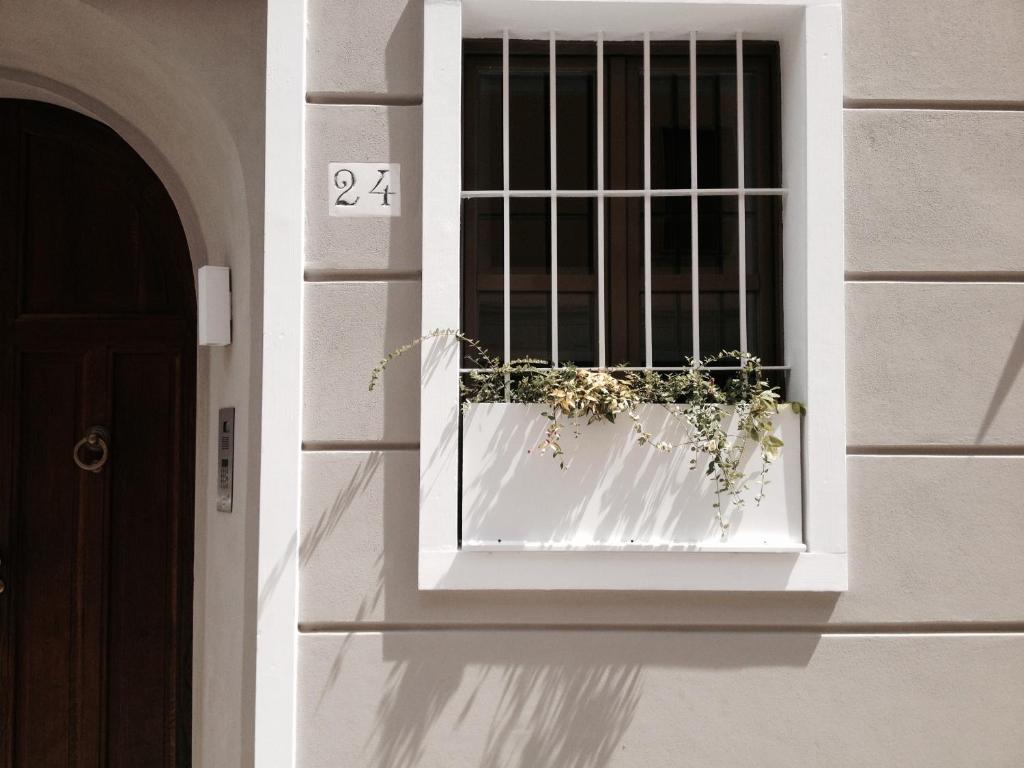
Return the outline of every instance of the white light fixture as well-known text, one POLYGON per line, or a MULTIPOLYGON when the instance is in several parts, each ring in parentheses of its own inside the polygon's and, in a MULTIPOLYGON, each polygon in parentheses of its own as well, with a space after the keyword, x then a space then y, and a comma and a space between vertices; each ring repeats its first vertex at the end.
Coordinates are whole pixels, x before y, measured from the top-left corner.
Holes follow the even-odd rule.
POLYGON ((202 346, 225 346, 231 344, 231 303, 230 268, 217 266, 203 266, 198 269, 198 290, 197 303, 198 325, 198 343, 202 346))

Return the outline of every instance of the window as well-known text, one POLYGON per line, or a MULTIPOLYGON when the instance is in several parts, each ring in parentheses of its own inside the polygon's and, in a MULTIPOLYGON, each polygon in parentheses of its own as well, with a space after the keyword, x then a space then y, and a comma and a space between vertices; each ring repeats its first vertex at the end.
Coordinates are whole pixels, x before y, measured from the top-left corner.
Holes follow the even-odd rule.
POLYGON ((728 0, 601 0, 424 0, 423 329, 464 327, 506 358, 524 354, 587 365, 679 366, 683 357, 738 345, 787 370, 787 395, 809 409, 801 426, 802 491, 796 494, 797 545, 791 551, 758 546, 716 551, 484 551, 460 548, 460 469, 459 344, 444 338, 422 347, 419 581, 420 589, 844 590, 847 582, 845 452, 841 6, 830 0, 784 0, 774 3, 728 0))
POLYGON ((614 365, 682 367, 687 357, 730 349, 750 351, 771 366, 781 366, 781 213, 778 43, 762 41, 701 41, 696 44, 696 69, 691 78, 690 41, 532 41, 491 39, 465 41, 463 51, 462 234, 463 328, 495 354, 596 366, 614 365), (504 55, 508 52, 508 177, 504 175, 504 55), (504 243, 509 243, 508 316, 504 314, 504 243), (738 89, 736 72, 741 64, 745 80, 738 89), (695 129, 695 156, 691 156, 691 131, 695 129), (648 281, 652 312, 646 313, 648 281), (690 257, 696 244, 697 264, 690 257))

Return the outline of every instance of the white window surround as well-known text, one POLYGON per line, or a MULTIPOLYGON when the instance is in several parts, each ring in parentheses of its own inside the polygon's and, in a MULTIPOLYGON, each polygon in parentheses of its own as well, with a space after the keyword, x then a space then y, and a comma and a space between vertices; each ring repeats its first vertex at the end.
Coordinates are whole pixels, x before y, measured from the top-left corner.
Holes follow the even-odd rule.
POLYGON ((647 32, 652 39, 687 39, 694 31, 699 39, 775 39, 781 46, 784 215, 783 261, 785 363, 791 367, 788 396, 807 405, 803 426, 803 497, 805 553, 707 551, 667 552, 594 551, 570 552, 461 551, 458 542, 458 344, 439 339, 423 345, 422 380, 419 588, 426 590, 630 590, 841 591, 847 588, 846 519, 846 457, 841 11, 840 3, 815 0, 734 1, 664 0, 657 2, 611 0, 426 0, 424 13, 423 196, 423 330, 460 327, 460 232, 461 146, 453 138, 461 135, 461 54, 463 37, 548 38, 553 32, 559 39, 639 39, 647 32))

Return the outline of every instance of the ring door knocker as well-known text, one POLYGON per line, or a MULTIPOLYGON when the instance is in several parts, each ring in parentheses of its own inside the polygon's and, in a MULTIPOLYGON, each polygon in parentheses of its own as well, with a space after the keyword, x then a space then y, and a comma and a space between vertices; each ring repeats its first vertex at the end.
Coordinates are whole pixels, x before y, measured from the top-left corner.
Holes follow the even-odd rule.
POLYGON ((85 436, 77 442, 73 450, 73 458, 75 463, 80 469, 94 473, 100 473, 107 462, 110 454, 110 433, 102 426, 93 426, 88 429, 85 436))

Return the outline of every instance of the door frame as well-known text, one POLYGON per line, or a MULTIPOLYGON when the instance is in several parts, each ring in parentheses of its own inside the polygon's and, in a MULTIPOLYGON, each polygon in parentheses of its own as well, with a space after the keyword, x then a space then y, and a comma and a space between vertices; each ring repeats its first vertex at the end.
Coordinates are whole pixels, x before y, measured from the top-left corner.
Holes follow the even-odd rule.
POLYGON ((265 167, 265 189, 263 398, 258 575, 260 606, 255 674, 254 761, 256 768, 293 768, 296 760, 296 720, 298 613, 298 556, 302 453, 304 204, 305 200, 306 28, 305 4, 286 0, 268 0, 265 167))

